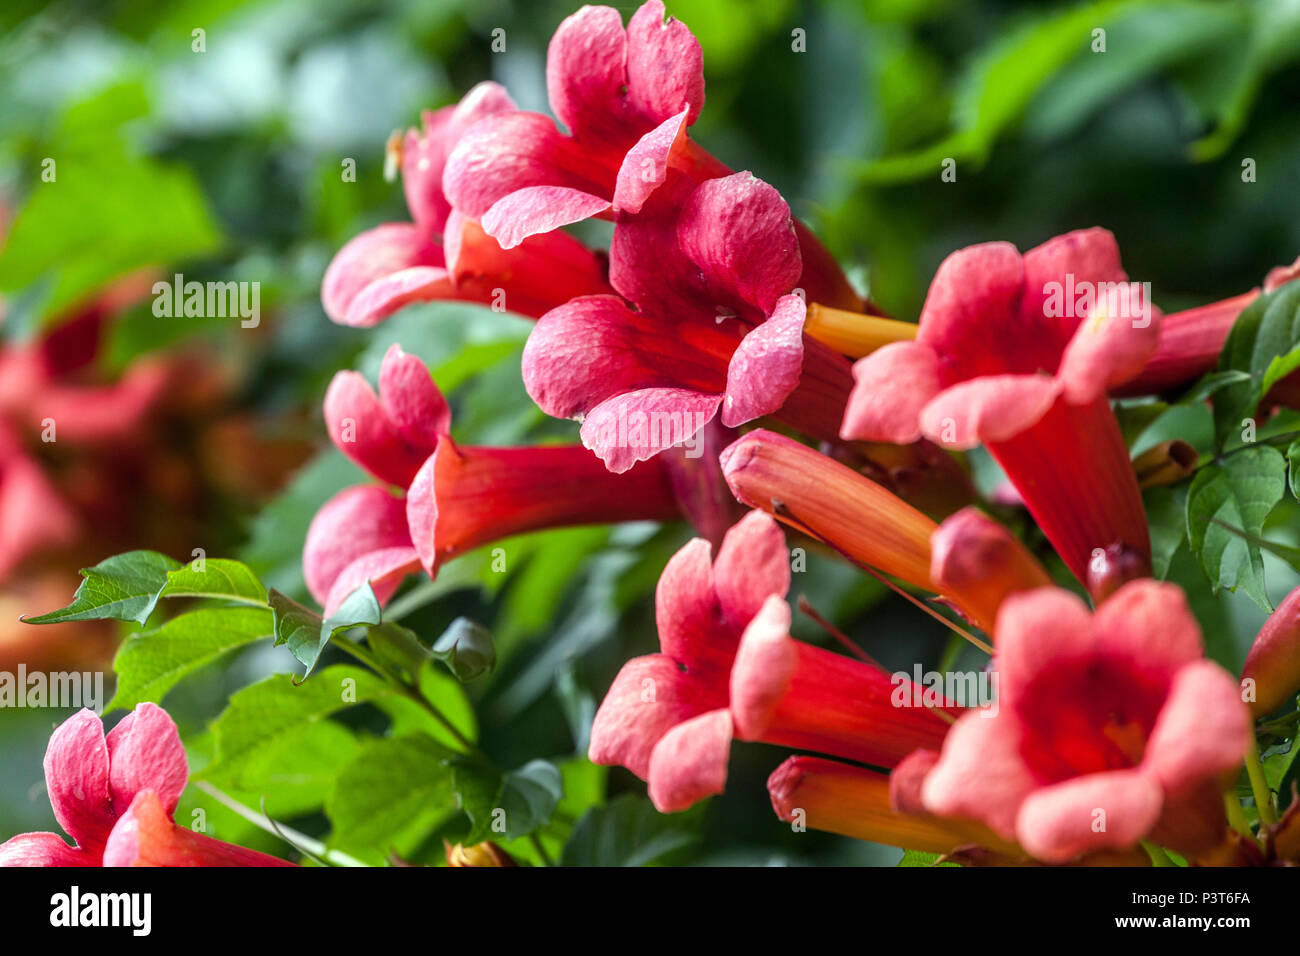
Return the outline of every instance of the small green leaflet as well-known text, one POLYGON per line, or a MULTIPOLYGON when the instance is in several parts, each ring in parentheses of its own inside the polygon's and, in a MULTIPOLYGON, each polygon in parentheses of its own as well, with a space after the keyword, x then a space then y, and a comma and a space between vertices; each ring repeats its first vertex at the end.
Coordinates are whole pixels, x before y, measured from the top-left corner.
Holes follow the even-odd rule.
POLYGON ((347 597, 336 611, 328 617, 324 618, 278 591, 271 590, 268 598, 274 617, 275 645, 287 644, 293 654, 306 668, 303 680, 310 676, 325 646, 338 631, 359 625, 378 625, 381 619, 381 610, 372 588, 368 582, 347 597))
POLYGON ((152 630, 132 634, 119 649, 113 665, 118 678, 116 692, 107 709, 131 709, 143 701, 159 702, 178 681, 233 649, 272 635, 272 617, 265 608, 205 608, 181 615, 152 630))
POLYGON ((1286 487, 1286 461, 1276 449, 1260 445, 1229 454, 1220 461, 1206 466, 1196 474, 1188 491, 1186 513, 1189 547, 1198 558, 1216 592, 1222 586, 1234 591, 1240 586, 1263 609, 1271 612, 1272 608, 1264 588, 1263 561, 1259 546, 1233 533, 1229 527, 1258 538, 1269 513, 1282 498, 1286 487))
POLYGON ((1211 377, 1234 371, 1247 372, 1249 378, 1218 389, 1214 398, 1215 433, 1218 445, 1221 450, 1246 427, 1243 422, 1254 419, 1261 400, 1275 383, 1300 367, 1300 283, 1293 282, 1259 297, 1243 311, 1234 324, 1223 347, 1217 372, 1211 373, 1211 377))
POLYGON ((75 621, 110 619, 135 622, 144 626, 155 606, 160 593, 166 584, 168 573, 181 567, 180 563, 156 551, 138 550, 116 555, 80 572, 84 580, 78 588, 71 603, 67 607, 33 618, 23 618, 29 624, 48 624, 75 621))
POLYGON ((508 841, 527 835, 548 822, 563 794, 562 776, 557 768, 547 760, 533 760, 517 770, 503 774, 473 758, 456 758, 451 761, 453 783, 459 805, 470 818, 471 830, 462 842, 472 844, 502 836, 508 841))
POLYGON ((32 624, 47 624, 71 621, 113 619, 146 624, 160 598, 202 597, 260 607, 266 607, 266 591, 254 573, 240 562, 227 559, 197 559, 186 566, 158 552, 141 550, 119 554, 81 572, 84 579, 67 608, 24 620, 32 624))

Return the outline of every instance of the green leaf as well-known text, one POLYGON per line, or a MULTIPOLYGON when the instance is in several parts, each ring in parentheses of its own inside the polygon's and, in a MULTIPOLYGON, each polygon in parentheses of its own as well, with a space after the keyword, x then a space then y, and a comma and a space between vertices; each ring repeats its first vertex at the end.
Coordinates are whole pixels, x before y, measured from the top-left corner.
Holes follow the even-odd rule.
POLYGON ((982 52, 962 83, 954 108, 956 130, 948 137, 914 152, 877 159, 857 166, 861 180, 876 183, 897 182, 927 176, 939 177, 942 161, 948 158, 982 164, 987 158, 998 136, 1017 120, 1040 89, 1067 63, 1088 51, 1092 29, 1108 25, 1112 17, 1135 4, 1112 0, 1104 0, 1052 14, 1002 37, 982 52))
POLYGON ((68 607, 33 618, 23 618, 28 624, 48 624, 75 621, 109 619, 131 621, 145 625, 167 580, 167 574, 182 567, 176 560, 154 551, 138 550, 117 555, 80 572, 84 579, 68 607))
POLYGON ((1284 495, 1286 464, 1282 454, 1269 446, 1256 446, 1228 455, 1219 463, 1209 465, 1196 474, 1189 489, 1186 510, 1189 545, 1216 591, 1223 586, 1233 591, 1240 587, 1267 612, 1272 610, 1263 583, 1263 562, 1259 546, 1243 539, 1227 528, 1239 529, 1248 535, 1259 536, 1268 514, 1284 495))
POLYGON ((381 609, 368 581, 347 597, 330 617, 324 618, 273 588, 269 593, 268 600, 274 615, 276 645, 286 644, 297 660, 307 667, 302 680, 310 676, 325 646, 338 631, 359 625, 374 625, 381 621, 381 609))
POLYGON ((1300 439, 1296 439, 1288 448, 1286 453, 1289 469, 1289 487, 1293 496, 1300 500, 1300 439))
POLYGON ((377 700, 396 693, 391 686, 369 671, 346 665, 333 665, 323 670, 314 681, 295 685, 292 675, 274 675, 235 693, 226 708, 214 721, 215 757, 202 776, 227 774, 255 759, 299 727, 325 719, 335 712, 357 704, 377 700))
POLYGON ((941 858, 939 854, 913 850, 905 850, 902 857, 897 865, 899 867, 931 867, 938 866, 959 867, 959 864, 948 862, 939 862, 941 858))
POLYGON ((1143 494, 1150 531, 1153 576, 1164 581, 1174 555, 1187 538, 1186 504, 1189 488, 1187 482, 1173 486, 1163 486, 1147 489, 1143 494))
POLYGON ((317 811, 324 805, 339 773, 358 753, 362 745, 353 732, 337 721, 321 720, 288 729, 244 760, 234 764, 215 765, 201 775, 233 796, 248 794, 247 804, 256 808, 264 798, 269 816, 282 818, 317 811))
POLYGON ((156 629, 131 635, 120 648, 114 661, 114 670, 118 677, 116 692, 107 709, 131 709, 143 701, 159 702, 178 681, 231 650, 272 635, 272 618, 268 610, 251 608, 205 608, 178 616, 156 629))
POLYGON ((492 670, 497 660, 492 635, 487 629, 465 617, 456 618, 434 644, 431 651, 432 656, 446 665, 456 678, 462 682, 468 682, 492 670))
POLYGON ((254 572, 241 562, 229 559, 215 558, 195 561, 169 573, 165 584, 160 593, 160 597, 203 597, 226 600, 261 607, 267 606, 267 590, 254 572), (199 564, 202 570, 196 569, 199 564))
POLYGON ((593 808, 581 818, 565 846, 562 861, 565 866, 643 866, 661 862, 697 842, 704 804, 680 814, 661 814, 643 797, 633 794, 624 794, 602 807, 593 808))
POLYGON ((331 843, 376 861, 393 851, 403 855, 412 852, 440 822, 456 812, 451 770, 447 763, 452 753, 424 735, 378 739, 370 742, 339 773, 324 808, 334 827, 331 843))
POLYGON ((503 774, 479 761, 460 758, 452 763, 453 782, 459 805, 471 819, 471 830, 462 842, 472 844, 503 836, 507 840, 513 840, 526 835, 547 824, 564 793, 561 772, 549 761, 536 759, 516 770, 503 774))
POLYGON ((1270 293, 1260 296, 1243 311, 1234 324, 1223 347, 1218 368, 1220 372, 1237 371, 1248 373, 1250 379, 1226 386, 1216 393, 1214 401, 1216 439, 1220 449, 1227 447, 1233 437, 1241 432, 1245 420, 1254 420, 1261 400, 1274 383, 1300 366, 1300 283, 1290 283, 1270 293))
POLYGON ((123 82, 76 104, 62 117, 48 146, 57 162, 55 181, 30 190, 27 201, 15 218, 0 256, 0 290, 8 294, 42 280, 48 289, 38 310, 44 320, 58 315, 113 280, 141 268, 201 257, 217 250, 222 240, 197 180, 187 168, 147 157, 125 140, 120 127, 95 121, 105 115, 119 121, 140 114, 147 105, 139 85, 123 82))

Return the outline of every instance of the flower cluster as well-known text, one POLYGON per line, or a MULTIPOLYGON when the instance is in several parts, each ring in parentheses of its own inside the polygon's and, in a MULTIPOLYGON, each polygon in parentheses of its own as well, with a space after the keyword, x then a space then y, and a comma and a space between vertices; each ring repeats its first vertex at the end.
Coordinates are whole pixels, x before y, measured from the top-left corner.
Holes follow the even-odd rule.
MULTIPOLYGON (((332 440, 381 483, 343 491, 315 519, 304 555, 309 588, 328 610, 366 580, 387 600, 403 575, 503 535, 564 523, 688 516, 701 532, 664 567, 655 598, 661 652, 626 662, 594 717, 589 757, 643 777, 659 810, 675 812, 724 789, 733 741, 759 741, 801 751, 774 771, 768 786, 778 817, 860 838, 980 860, 1147 862, 1144 843, 1202 861, 1240 860, 1248 835, 1228 827, 1223 792, 1254 748, 1251 718, 1276 709, 1300 684, 1293 600, 1263 629, 1242 684, 1204 656, 1201 633, 1179 588, 1152 580, 1152 548, 1139 483, 1110 400, 1187 383, 1210 367, 1233 319, 1258 292, 1165 317, 1122 268, 1116 236, 1098 227, 1069 232, 1023 253, 1001 241, 955 250, 938 268, 916 324, 878 315, 774 187, 711 156, 689 134, 705 103, 701 48, 687 28, 650 0, 626 22, 612 7, 585 7, 562 23, 548 48, 546 82, 554 118, 516 109, 502 88, 485 83, 393 144, 414 222, 381 226, 352 240, 333 261, 322 288, 327 313, 338 322, 368 326, 410 301, 444 298, 493 301, 536 319, 523 355, 523 383, 543 412, 579 421, 582 445, 515 449, 462 448, 451 442, 449 409, 420 362, 394 349, 385 360, 377 394, 355 372, 337 375, 324 404, 332 440), (903 682, 878 666, 791 637, 791 562, 783 527, 912 596, 927 595, 984 638, 948 622, 989 654, 997 701, 957 701, 903 682), (982 445, 1006 474, 997 503, 1023 506, 1092 605, 1051 575, 1030 547, 978 506, 959 453, 982 445), (609 253, 591 250, 561 229, 591 217, 613 222, 609 253), (681 449, 695 440, 707 461, 685 470, 681 449), (737 522, 723 498, 755 509, 737 522)), ((1294 278, 1295 269, 1272 272, 1266 290, 1294 278)))

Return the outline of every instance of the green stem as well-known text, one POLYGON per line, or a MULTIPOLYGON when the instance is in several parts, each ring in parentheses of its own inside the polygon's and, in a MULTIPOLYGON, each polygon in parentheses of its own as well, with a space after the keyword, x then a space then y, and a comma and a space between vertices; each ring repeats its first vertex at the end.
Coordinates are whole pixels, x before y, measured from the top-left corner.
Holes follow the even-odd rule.
POLYGON ((195 785, 227 808, 252 824, 284 841, 297 850, 338 866, 363 867, 368 865, 340 851, 328 848, 322 843, 302 833, 282 824, 278 824, 265 815, 254 810, 231 797, 207 781, 198 781, 195 785))
POLYGON ((1254 840, 1255 836, 1249 822, 1245 816, 1243 808, 1235 793, 1230 791, 1225 795, 1224 800, 1228 818, 1232 827, 1245 838, 1254 840))
POLYGON ((544 866, 549 867, 554 866, 552 859, 544 847, 538 835, 534 832, 529 835, 530 841, 541 859, 544 866))
POLYGON ((443 727, 469 755, 482 757, 482 753, 438 708, 416 689, 407 684, 389 670, 368 650, 358 643, 339 633, 332 640, 340 648, 369 667, 391 684, 399 693, 415 702, 439 722, 443 727))
POLYGON ((1270 825, 1277 823, 1277 816, 1272 804, 1271 791, 1265 778, 1258 748, 1253 735, 1244 761, 1252 790, 1258 809, 1261 822, 1270 825))

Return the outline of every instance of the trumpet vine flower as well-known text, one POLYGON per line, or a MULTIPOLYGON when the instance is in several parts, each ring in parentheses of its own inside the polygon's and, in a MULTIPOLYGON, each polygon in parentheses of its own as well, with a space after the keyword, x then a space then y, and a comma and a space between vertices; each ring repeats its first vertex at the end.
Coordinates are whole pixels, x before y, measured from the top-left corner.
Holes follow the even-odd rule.
POLYGON ((1060 864, 1094 852, 1127 850, 1148 838, 1192 857, 1212 850, 1225 836, 1222 788, 1243 761, 1250 739, 1250 717, 1231 675, 1202 657, 1201 634, 1180 589, 1143 579, 1124 584, 1092 614, 1078 597, 1053 587, 1014 595, 1003 604, 996 627, 1000 698, 997 713, 968 712, 952 727, 919 790, 923 809, 939 817, 979 821, 1038 860, 1060 864))
POLYGON ((855 387, 840 433, 846 438, 910 443, 924 436, 952 449, 968 449, 982 442, 999 462, 1045 534, 1080 581, 1089 583, 1089 561, 1095 551, 1116 548, 1135 555, 1138 570, 1149 568, 1150 544, 1143 506, 1127 450, 1106 397, 1107 390, 1138 375, 1156 347, 1161 320, 1140 284, 1128 282, 1113 235, 1100 228, 1062 235, 1021 255, 1010 243, 985 243, 954 252, 939 266, 923 308, 916 339, 887 345, 855 363, 855 387))
POLYGON ((287 861, 231 844, 176 826, 171 817, 188 781, 188 764, 175 724, 160 706, 143 702, 106 734, 96 713, 84 708, 59 726, 50 739, 45 759, 46 785, 57 821, 76 843, 71 847, 55 833, 23 833, 0 845, 0 866, 290 866, 287 861))

